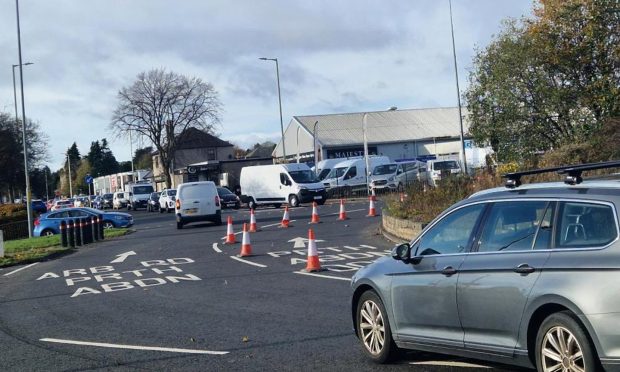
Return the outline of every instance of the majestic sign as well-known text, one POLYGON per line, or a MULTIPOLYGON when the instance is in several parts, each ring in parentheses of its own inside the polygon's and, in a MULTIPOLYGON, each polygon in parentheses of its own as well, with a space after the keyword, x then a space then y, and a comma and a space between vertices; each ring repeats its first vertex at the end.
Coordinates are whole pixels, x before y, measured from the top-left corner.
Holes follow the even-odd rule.
MULTIPOLYGON (((347 158, 351 157, 364 156, 364 150, 363 146, 359 147, 352 147, 342 148, 326 149, 327 158, 347 158)), ((369 146, 368 151, 369 155, 376 155, 378 154, 376 146, 369 146)))

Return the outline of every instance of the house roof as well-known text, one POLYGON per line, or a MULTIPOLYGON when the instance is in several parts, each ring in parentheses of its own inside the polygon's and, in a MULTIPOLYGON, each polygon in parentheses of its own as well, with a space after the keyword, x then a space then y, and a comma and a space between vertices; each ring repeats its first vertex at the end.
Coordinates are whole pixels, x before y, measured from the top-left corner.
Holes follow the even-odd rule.
POLYGON ((272 153, 275 147, 276 147, 275 143, 270 145, 266 145, 268 146, 262 145, 258 146, 248 153, 245 157, 248 158, 265 158, 272 157, 272 153))
POLYGON ((218 147, 226 147, 233 146, 232 144, 215 136, 196 128, 190 127, 178 135, 177 139, 178 143, 177 149, 191 149, 195 148, 218 147))
MULTIPOLYGON (((442 108, 410 109, 390 111, 369 112, 367 119, 367 137, 369 143, 387 143, 459 136, 460 130, 458 107, 442 108)), ((363 143, 363 135, 362 122, 364 113, 346 113, 342 114, 313 115, 309 116, 295 116, 294 120, 298 122, 312 135, 314 128, 314 123, 317 122, 318 141, 325 146, 333 146, 357 144, 363 143)), ((467 133, 469 129, 468 112, 466 108, 462 108, 464 133, 467 133)))

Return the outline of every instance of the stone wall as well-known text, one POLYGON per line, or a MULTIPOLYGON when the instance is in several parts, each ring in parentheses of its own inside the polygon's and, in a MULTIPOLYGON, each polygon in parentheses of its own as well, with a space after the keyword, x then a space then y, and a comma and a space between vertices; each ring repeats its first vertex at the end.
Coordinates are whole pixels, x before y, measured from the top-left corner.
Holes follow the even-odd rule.
POLYGON ((396 238, 401 239, 405 241, 410 241, 419 235, 423 228, 424 224, 394 217, 390 216, 385 209, 382 212, 382 230, 388 234, 396 238))

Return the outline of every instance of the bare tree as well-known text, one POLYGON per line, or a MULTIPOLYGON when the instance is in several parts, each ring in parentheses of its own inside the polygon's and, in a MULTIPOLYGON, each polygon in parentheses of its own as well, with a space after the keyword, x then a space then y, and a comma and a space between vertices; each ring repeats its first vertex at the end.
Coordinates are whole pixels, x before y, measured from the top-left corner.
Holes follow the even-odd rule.
POLYGON ((220 121, 221 104, 218 93, 211 84, 194 77, 188 77, 161 69, 155 69, 150 71, 141 73, 137 76, 137 80, 130 86, 122 88, 118 94, 118 105, 114 112, 111 127, 118 136, 125 136, 131 131, 149 139, 159 154, 161 163, 164 169, 167 187, 171 187, 172 180, 171 176, 174 154, 178 144, 178 136, 187 129, 193 127, 212 133, 215 127, 220 121))

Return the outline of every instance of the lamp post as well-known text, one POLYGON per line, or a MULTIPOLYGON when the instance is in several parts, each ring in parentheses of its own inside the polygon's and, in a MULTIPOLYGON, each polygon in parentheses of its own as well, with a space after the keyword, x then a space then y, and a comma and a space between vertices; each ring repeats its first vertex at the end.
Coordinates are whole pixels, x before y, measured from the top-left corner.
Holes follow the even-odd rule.
MULTIPOLYGON (((19 67, 19 64, 15 64, 13 65, 12 66, 13 79, 14 97, 14 101, 15 113, 16 123, 17 123, 19 118, 18 115, 17 97, 16 90, 15 67, 19 67)), ((24 66, 35 64, 31 62, 27 62, 23 64, 25 65, 24 66)))
MULTIPOLYGON (((368 195, 370 195, 369 176, 370 167, 369 164, 368 143, 367 136, 367 121, 369 113, 363 113, 363 127, 362 125, 363 133, 364 154, 365 162, 365 170, 366 182, 367 188, 366 188, 368 195)), ((384 111, 393 111, 397 110, 397 106, 393 106, 384 111)))
POLYGON ((68 169, 69 183, 70 193, 69 198, 73 197, 72 186, 71 167, 69 154, 67 151, 66 158, 67 156, 68 169))
POLYGON ((19 12, 19 1, 15 0, 16 8, 17 31, 18 49, 18 58, 20 74, 20 80, 22 115, 23 120, 22 127, 22 135, 24 158, 25 179, 26 187, 27 204, 28 230, 29 236, 31 239, 33 225, 30 182, 28 170, 28 159, 26 139, 26 119, 24 97, 23 69, 23 65, 21 47, 21 38, 19 12))
POLYGON ((457 99, 458 105, 459 116, 460 130, 461 154, 462 155, 463 169, 466 175, 468 171, 467 168, 465 151, 464 138, 464 131, 463 126, 461 105, 459 84, 456 54, 455 47, 454 33, 452 15, 452 11, 451 0, 449 0, 450 18, 451 30, 452 44, 454 65, 456 80, 457 99))
POLYGON ((281 94, 280 84, 279 69, 278 59, 276 58, 270 58, 262 57, 258 59, 260 60, 267 61, 274 61, 276 65, 277 86, 278 90, 279 109, 281 129, 283 158, 286 162, 286 154, 284 134, 283 123, 282 113, 281 94))

